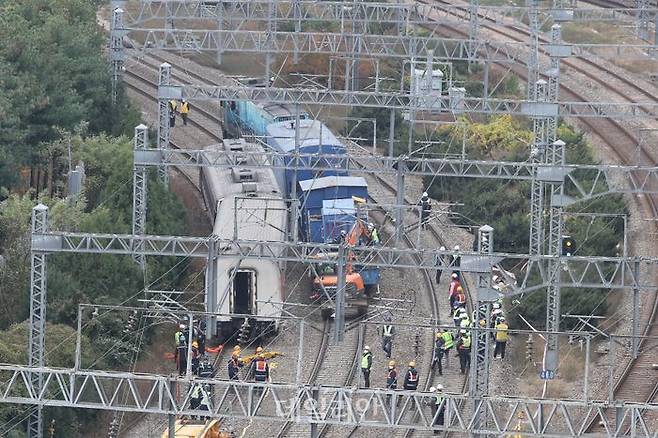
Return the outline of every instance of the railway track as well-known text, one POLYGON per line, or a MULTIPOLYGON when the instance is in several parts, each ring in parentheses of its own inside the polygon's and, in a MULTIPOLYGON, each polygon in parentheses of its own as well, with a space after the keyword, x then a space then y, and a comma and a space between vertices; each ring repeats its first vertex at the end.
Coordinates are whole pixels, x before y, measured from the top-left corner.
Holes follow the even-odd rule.
MULTIPOLYGON (((649 402, 654 401, 658 393, 658 382, 651 367, 653 357, 650 352, 642 355, 642 348, 645 344, 644 339, 640 342, 640 354, 638 358, 627 362, 620 377, 616 382, 613 391, 615 399, 649 402)), ((639 164, 653 166, 657 164, 658 160, 643 147, 640 147, 642 163, 637 163, 634 156, 637 140, 630 130, 616 121, 609 119, 591 120, 579 118, 579 122, 586 126, 592 134, 597 135, 609 148, 622 164, 629 165, 639 164)), ((634 91, 654 101, 658 101, 658 97, 629 80, 589 59, 577 59, 596 69, 601 73, 609 75, 634 91)), ((572 61, 563 60, 562 64, 577 71, 630 102, 637 102, 620 89, 614 87, 608 82, 572 61)), ((648 304, 649 316, 641 333, 645 336, 658 336, 658 294, 654 293, 653 300, 648 304)), ((658 200, 656 196, 645 196, 641 198, 633 197, 634 201, 652 218, 658 218, 658 200)), ((561 96, 581 101, 589 101, 570 86, 561 83, 561 96)), ((484 28, 516 41, 523 40, 493 26, 483 25, 484 28)), ((587 430, 593 432, 603 430, 596 417, 592 417, 587 430)), ((451 34, 469 35, 466 31, 450 26, 442 25, 443 29, 451 34)), ((524 71, 519 68, 514 68, 517 75, 527 78, 524 71)), ((530 33, 523 29, 515 30, 528 37, 530 33)), ((614 413, 609 413, 608 422, 614 417, 614 413)), ((654 229, 658 230, 658 224, 653 220, 654 229)), ((447 4, 444 0, 436 0, 440 3, 447 4)))
MULTIPOLYGON (((308 379, 306 383, 311 384, 317 379, 322 367, 326 363, 327 351, 330 347, 328 341, 329 323, 325 322, 322 341, 308 379)), ((437 325, 440 321, 439 306, 434 288, 433 281, 429 272, 423 271, 423 277, 431 304, 432 312, 437 325)), ((142 95, 155 101, 154 95, 158 84, 129 70, 129 75, 135 80, 150 89, 151 93, 146 91, 141 87, 132 84, 128 85, 142 95)), ((358 348, 359 342, 354 349, 354 359, 344 380, 334 384, 350 385, 359 366, 358 348)), ((206 78, 191 71, 186 71, 185 76, 172 72, 172 77, 182 82, 188 82, 188 78, 205 83, 211 83, 206 78)), ((213 124, 219 124, 223 122, 219 117, 202 108, 195 107, 195 112, 200 113, 203 119, 213 124)), ((205 124, 191 117, 188 122, 208 135, 216 138, 216 134, 205 126, 205 124)), ((285 423, 278 433, 277 437, 295 436, 295 431, 289 430, 295 426, 291 423, 285 423)), ((373 175, 379 184, 395 196, 396 188, 379 175, 373 175)), ((427 227, 439 246, 446 245, 437 229, 432 224, 427 227)), ((424 390, 428 390, 434 381, 434 376, 430 361, 427 365, 429 371, 424 390)), ((139 62, 156 72, 159 65, 147 59, 143 58, 139 62)), ((326 426, 319 431, 319 436, 326 436, 330 428, 326 426)), ((405 242, 410 248, 415 246, 408 236, 404 236, 405 242)), ((357 327, 357 321, 347 325, 347 331, 357 327)), ((167 62, 167 60, 153 55, 152 59, 159 62, 167 62)), ((465 284, 465 291, 470 302, 470 291, 467 284, 465 284)), ((412 435, 413 431, 409 430, 403 436, 408 437, 412 435)), ((354 428, 348 435, 353 436, 358 428, 354 428)), ((357 338, 362 339, 366 334, 361 332, 357 338)), ((172 143, 172 147, 181 148, 177 143, 172 143)), ((413 201, 406 199, 407 204, 411 205, 413 201)), ((466 379, 464 379, 463 390, 466 385, 466 379)), ((418 216, 418 212, 414 211, 414 215, 418 216)))
MULTIPOLYGON (((593 132, 610 132, 611 127, 616 133, 613 137, 607 139, 602 135, 600 135, 618 157, 626 164, 632 164, 629 151, 620 151, 619 148, 614 148, 618 140, 634 146, 636 142, 634 135, 628 130, 615 121, 591 121, 580 119, 579 121, 589 128, 593 132)), ((605 74, 611 75, 614 79, 623 83, 625 87, 633 88, 635 92, 656 100, 654 95, 626 79, 607 69, 603 69, 592 61, 584 59, 579 60, 589 66, 605 70, 605 74)), ((584 68, 565 60, 562 64, 589 77, 601 85, 609 85, 606 81, 584 68)), ((645 199, 635 201, 642 204, 645 210, 649 210, 652 217, 658 216, 656 209, 656 200, 652 197, 645 197, 645 199)), ((645 326, 644 334, 652 336, 656 330, 651 328, 655 326, 656 308, 658 301, 654 301, 651 314, 649 319, 650 323, 645 326)), ((630 362, 615 388, 615 395, 623 390, 622 384, 633 369, 632 362, 630 362)), ((562 84, 562 91, 579 100, 586 101, 580 94, 562 84)), ((644 148, 641 155, 652 165, 656 165, 655 161, 644 148)), ((634 101, 621 91, 616 89, 611 89, 617 94, 630 101, 634 101)), ((658 385, 647 393, 647 398, 654 397, 657 389, 658 385)), ((188 73, 188 75, 207 81, 199 75, 188 73)), ((515 37, 507 35, 508 39, 515 37)), ((523 77, 522 72, 516 72, 523 77)), ((453 31, 460 32, 453 28, 453 31)))

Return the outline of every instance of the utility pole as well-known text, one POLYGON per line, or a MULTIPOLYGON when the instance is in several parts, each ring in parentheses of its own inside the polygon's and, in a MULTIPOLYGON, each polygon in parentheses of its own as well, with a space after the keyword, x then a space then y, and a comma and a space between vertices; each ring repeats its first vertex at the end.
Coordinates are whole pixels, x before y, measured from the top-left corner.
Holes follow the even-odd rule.
MULTIPOLYGON (((172 93, 176 87, 170 87, 171 81, 171 65, 165 62, 159 66, 158 87, 158 103, 159 107, 158 128, 158 148, 163 149, 169 149, 170 144, 170 117, 175 115, 170 113, 169 101, 179 99, 181 93, 172 93)), ((160 178, 164 183, 168 187, 168 167, 165 164, 158 169, 160 178)))
POLYGON ((538 100, 538 98, 535 94, 535 85, 539 79, 538 74, 538 36, 539 30, 538 17, 537 0, 526 0, 526 6, 528 9, 530 37, 529 44, 529 54, 527 64, 527 96, 529 100, 538 100))
POLYGON ((650 5, 648 0, 636 0, 636 6, 637 10, 636 15, 636 30, 638 38, 648 42, 649 36, 649 14, 648 10, 650 5))
POLYGON ((335 298, 335 323, 334 342, 337 344, 343 342, 345 329, 345 299, 346 255, 345 253, 347 248, 345 242, 341 242, 338 249, 338 261, 336 269, 337 279, 337 286, 335 298))
MULTIPOLYGON (((132 235, 141 235, 146 234, 148 171, 145 166, 134 165, 133 170, 133 192, 132 235)), ((135 154, 145 150, 148 146, 148 127, 143 124, 139 124, 134 131, 134 146, 135 154)), ((145 257, 142 253, 143 247, 143 242, 134 248, 133 260, 141 267, 142 271, 145 271, 145 257)))
MULTIPOLYGON (((469 372, 469 394, 474 397, 480 397, 488 395, 489 385, 490 349, 489 334, 487 330, 490 326, 492 304, 498 297, 497 291, 492 288, 491 269, 492 262, 490 257, 493 252, 494 238, 494 229, 487 224, 478 229, 478 251, 482 256, 477 268, 475 315, 473 322, 476 335, 471 337, 471 364, 469 372), (484 320, 484 327, 479 323, 484 320)), ((480 401, 475 401, 473 408, 473 412, 480 412, 474 416, 474 430, 482 429, 486 422, 486 415, 481 408, 480 401)), ((485 435, 475 434, 477 437, 485 435)))
POLYGON ((470 46, 469 53, 468 69, 470 73, 472 63, 474 62, 476 55, 475 50, 475 43, 478 37, 478 25, 479 27, 478 18, 479 0, 470 0, 469 5, 469 44, 470 46))
MULTIPOLYGON (((47 274, 46 253, 31 250, 30 299, 30 318, 28 352, 28 363, 30 367, 37 367, 41 368, 45 366, 45 340, 46 318, 47 288, 47 274)), ((43 204, 39 204, 32 209, 31 233, 44 233, 48 231, 48 207, 43 204)), ((28 418, 27 438, 43 438, 43 419, 42 406, 38 405, 36 409, 31 411, 28 418)), ((30 374, 31 382, 40 394, 44 384, 43 375, 39 374, 30 374)))
POLYGON ((119 84, 121 82, 125 59, 125 54, 123 46, 123 38, 126 33, 124 26, 124 11, 119 5, 125 2, 111 2, 112 15, 110 22, 110 52, 109 54, 111 66, 111 102, 113 106, 117 104, 119 84))

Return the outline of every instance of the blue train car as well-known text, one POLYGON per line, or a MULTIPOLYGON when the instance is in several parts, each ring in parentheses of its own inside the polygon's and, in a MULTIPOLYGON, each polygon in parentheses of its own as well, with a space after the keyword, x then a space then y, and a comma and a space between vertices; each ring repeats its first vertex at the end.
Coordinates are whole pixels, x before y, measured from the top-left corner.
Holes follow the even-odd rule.
MULTIPOLYGON (((340 167, 339 157, 346 155, 346 148, 338 138, 322 122, 310 120, 301 120, 299 131, 299 149, 301 154, 320 154, 337 156, 335 160, 331 158, 313 159, 307 158, 301 161, 300 165, 311 167, 331 168, 336 170, 316 170, 306 169, 297 172, 297 182, 311 180, 333 175, 346 176, 347 172, 340 167)), ((286 122, 272 123, 266 127, 267 144, 274 150, 285 153, 295 152, 295 121, 286 122)), ((287 194, 291 193, 292 188, 291 184, 293 171, 279 172, 278 177, 287 194)))
MULTIPOLYGON (((340 220, 334 225, 330 225, 327 217, 323 217, 323 208, 332 208, 331 200, 335 206, 337 201, 348 199, 352 202, 352 208, 354 208, 353 197, 367 200, 367 183, 363 177, 333 175, 301 181, 299 183, 299 196, 302 221, 301 227, 305 240, 319 243, 332 241, 339 234, 341 229, 348 230, 354 220, 353 216, 350 221, 340 220), (340 228, 343 223, 345 228, 340 228)), ((342 204, 338 202, 339 208, 347 208, 344 200, 342 204)))
MULTIPOLYGON (((246 132, 258 136, 267 136, 266 129, 269 124, 288 121, 294 121, 296 117, 294 106, 285 104, 260 103, 256 103, 249 101, 232 101, 230 102, 223 102, 224 110, 224 120, 226 129, 235 136, 239 136, 246 132)), ((305 120, 310 117, 306 112, 300 111, 300 120, 305 120)))

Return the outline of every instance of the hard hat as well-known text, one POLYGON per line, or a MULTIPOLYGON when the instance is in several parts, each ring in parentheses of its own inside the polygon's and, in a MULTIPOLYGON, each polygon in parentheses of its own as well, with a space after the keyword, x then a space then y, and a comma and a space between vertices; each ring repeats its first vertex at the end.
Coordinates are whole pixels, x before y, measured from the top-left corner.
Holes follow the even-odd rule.
POLYGON ((457 289, 458 292, 463 292, 463 288, 460 286, 458 286, 457 289))
POLYGON ((497 315, 502 313, 502 310, 498 308, 499 309, 495 309, 492 311, 492 315, 497 315))
POLYGON ((445 251, 447 249, 443 246, 442 246, 438 249, 441 251, 445 251))
POLYGON ((364 346, 363 350, 366 351, 370 351, 370 347, 366 345, 367 346, 364 346))
POLYGON ((454 279, 457 279, 458 277, 457 273, 452 273, 451 277, 454 279))
POLYGON ((428 197, 428 193, 427 192, 423 192, 422 196, 424 197, 428 197))
POLYGON ((179 328, 181 329, 185 329, 186 326, 183 324, 179 324, 179 328))
POLYGON ((263 349, 260 345, 258 348, 257 346, 256 353, 262 353, 263 351, 263 349))
POLYGON ((462 308, 460 308, 458 312, 461 315, 466 315, 467 313, 466 309, 462 308))
POLYGON ((192 344, 192 346, 198 348, 198 343, 197 341, 193 341, 192 344))
POLYGON ((437 388, 433 386, 432 387, 431 386, 429 390, 430 392, 434 392, 438 389, 437 388))
POLYGON ((459 333, 462 334, 467 334, 467 330, 465 329, 460 329, 459 333))
POLYGON ((505 317, 504 316, 500 316, 502 317, 499 317, 499 320, 502 322, 506 321, 505 317))
POLYGON ((412 361, 409 362, 409 367, 413 367, 412 368, 416 366, 416 362, 412 360, 412 361))
POLYGON ((442 337, 442 334, 438 332, 435 334, 435 338, 437 338, 437 339, 442 337))
POLYGON ((342 235, 346 235, 346 231, 345 230, 341 230, 340 233, 342 235))
POLYGON ((486 325, 486 321, 483 319, 482 318, 479 322, 480 327, 485 327, 486 325))
POLYGON ((458 251, 460 248, 460 246, 459 245, 455 245, 454 248, 454 250, 458 251))
POLYGON ((392 361, 389 361, 388 365, 390 368, 395 367, 396 363, 394 360, 390 360, 392 361))
POLYGON ((436 390, 441 391, 445 388, 440 384, 439 383, 436 387, 436 390))
POLYGON ((500 303, 496 302, 494 302, 493 305, 493 309, 500 309, 501 307, 500 303))

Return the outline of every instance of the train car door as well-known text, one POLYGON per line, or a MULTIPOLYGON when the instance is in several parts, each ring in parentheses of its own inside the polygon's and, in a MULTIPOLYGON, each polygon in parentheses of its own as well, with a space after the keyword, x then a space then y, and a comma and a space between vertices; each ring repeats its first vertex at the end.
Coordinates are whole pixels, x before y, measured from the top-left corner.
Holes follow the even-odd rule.
POLYGON ((240 314, 253 314, 252 304, 255 300, 256 288, 256 272, 252 270, 236 270, 233 282, 233 312, 240 314))

